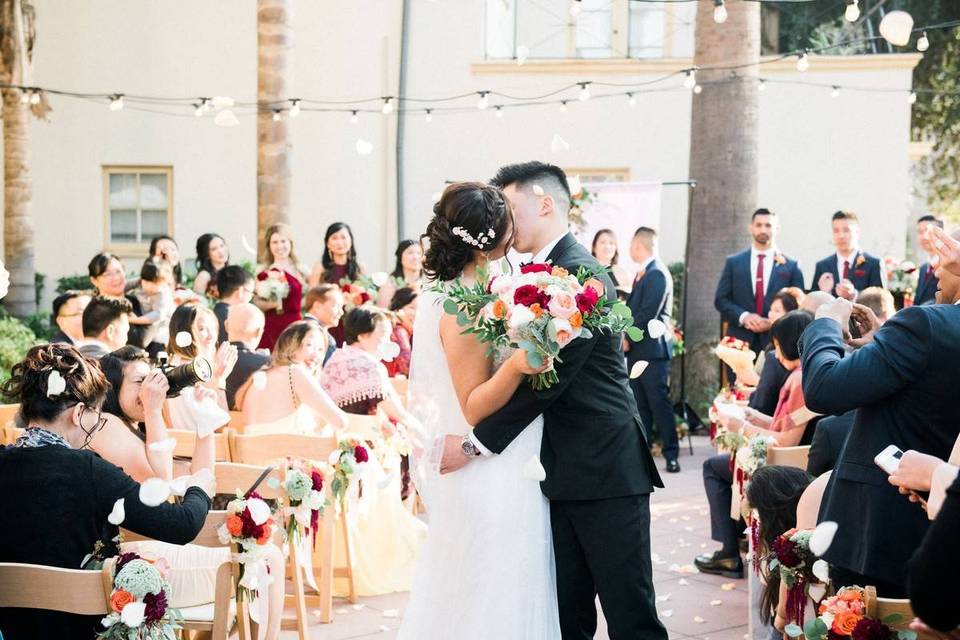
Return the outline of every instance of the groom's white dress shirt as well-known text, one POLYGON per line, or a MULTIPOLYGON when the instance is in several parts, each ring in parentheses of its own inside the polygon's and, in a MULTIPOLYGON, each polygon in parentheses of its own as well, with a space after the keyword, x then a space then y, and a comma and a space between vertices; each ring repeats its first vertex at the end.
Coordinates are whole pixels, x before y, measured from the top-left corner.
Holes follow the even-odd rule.
MULTIPOLYGON (((563 233, 547 244, 533 256, 531 262, 536 263, 541 263, 545 262, 550 254, 559 242, 568 234, 565 230, 563 233)), ((469 438, 481 453, 484 457, 492 454, 475 436, 472 430, 468 434, 469 438)))

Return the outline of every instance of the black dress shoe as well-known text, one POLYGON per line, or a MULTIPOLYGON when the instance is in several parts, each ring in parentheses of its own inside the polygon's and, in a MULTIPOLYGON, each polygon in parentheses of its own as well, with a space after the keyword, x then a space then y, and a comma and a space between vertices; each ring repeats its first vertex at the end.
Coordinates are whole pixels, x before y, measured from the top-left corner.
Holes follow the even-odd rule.
POLYGON ((665 470, 669 473, 677 473, 681 471, 680 466, 677 460, 673 459, 674 460, 667 460, 666 466, 665 470))
POLYGON ((694 563, 701 573, 705 573, 740 579, 743 578, 743 564, 739 555, 732 557, 722 557, 720 551, 717 551, 712 554, 704 554, 696 557, 694 563))

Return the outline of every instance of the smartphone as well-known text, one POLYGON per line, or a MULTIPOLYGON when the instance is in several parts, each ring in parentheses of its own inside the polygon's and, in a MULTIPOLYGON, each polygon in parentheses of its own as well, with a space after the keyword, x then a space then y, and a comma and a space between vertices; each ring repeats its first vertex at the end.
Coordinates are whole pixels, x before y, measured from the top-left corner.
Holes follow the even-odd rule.
POLYGON ((849 333, 853 339, 858 339, 862 337, 859 326, 856 322, 853 317, 850 317, 848 325, 849 333))
POLYGON ((894 445, 890 445, 874 458, 875 464, 885 471, 888 475, 892 475, 897 472, 903 453, 899 448, 894 445))

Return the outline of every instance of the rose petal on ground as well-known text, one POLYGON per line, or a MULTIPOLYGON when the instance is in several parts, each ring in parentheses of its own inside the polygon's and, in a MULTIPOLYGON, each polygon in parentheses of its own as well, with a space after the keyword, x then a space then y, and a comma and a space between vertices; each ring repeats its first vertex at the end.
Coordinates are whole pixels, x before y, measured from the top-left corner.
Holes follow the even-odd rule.
POLYGON ((725 583, 721 584, 720 588, 725 591, 731 591, 735 589, 736 587, 736 583, 730 582, 729 583, 725 583))
POLYGON ((391 628, 385 625, 380 625, 379 630, 382 632, 386 632, 391 631, 391 628))
POLYGON ((382 614, 384 618, 395 618, 399 617, 399 609, 388 609, 384 610, 382 614))
POLYGON ((664 602, 669 600, 673 594, 669 593, 664 595, 656 596, 656 601, 660 602, 664 602))
POLYGON ((705 621, 702 617, 698 616, 695 616, 693 619, 694 622, 699 624, 705 622, 705 621))
POLYGON ((668 618, 672 616, 673 615, 673 611, 671 608, 670 610, 666 610, 659 612, 660 617, 664 618, 668 618))
POLYGON ((678 580, 678 585, 682 586, 686 586, 690 584, 689 583, 686 579, 680 578, 682 579, 678 580))
POLYGON ((710 605, 713 606, 719 606, 722 604, 722 600, 718 599, 717 599, 710 601, 710 605))
POLYGON ((345 608, 341 608, 336 610, 336 614, 339 615, 344 615, 350 612, 349 611, 349 610, 345 608))
POLYGON ((354 604, 353 607, 353 609, 358 611, 363 609, 365 608, 365 604, 354 604))

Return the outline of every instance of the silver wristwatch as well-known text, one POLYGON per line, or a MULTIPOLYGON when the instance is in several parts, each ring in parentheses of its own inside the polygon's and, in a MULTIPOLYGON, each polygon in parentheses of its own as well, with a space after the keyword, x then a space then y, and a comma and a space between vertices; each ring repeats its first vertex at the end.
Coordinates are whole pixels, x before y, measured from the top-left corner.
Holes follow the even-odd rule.
POLYGON ((464 454, 469 457, 478 457, 483 454, 470 438, 468 434, 461 440, 461 449, 464 454))

